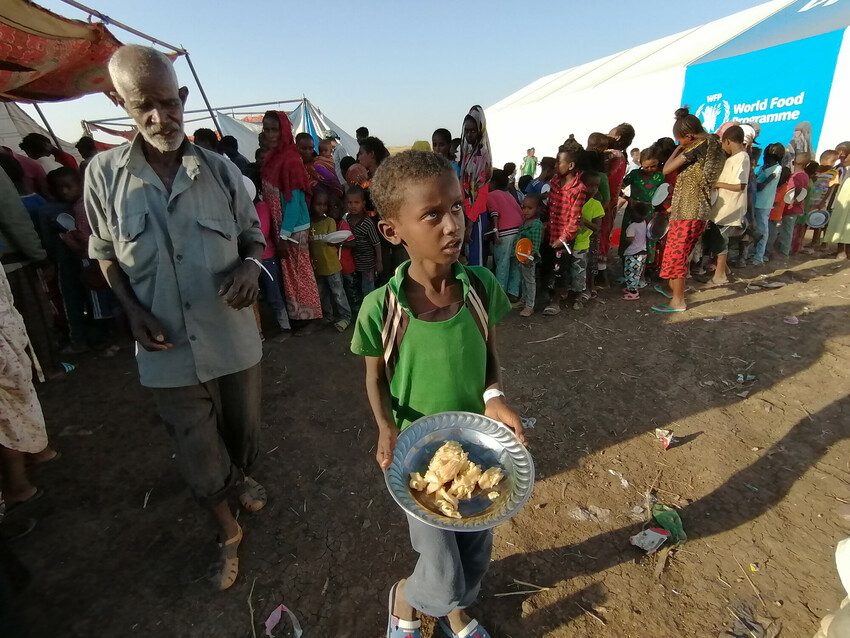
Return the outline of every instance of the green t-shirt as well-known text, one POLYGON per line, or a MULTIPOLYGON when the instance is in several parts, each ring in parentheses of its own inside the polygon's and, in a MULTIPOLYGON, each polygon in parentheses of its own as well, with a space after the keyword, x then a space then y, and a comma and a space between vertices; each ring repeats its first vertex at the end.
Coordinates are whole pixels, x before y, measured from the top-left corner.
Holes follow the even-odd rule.
POLYGON ((523 161, 522 170, 522 175, 534 176, 535 172, 536 172, 538 160, 535 156, 526 156, 523 161))
MULTIPOLYGON (((592 221, 605 215, 604 208, 599 200, 592 198, 585 203, 582 209, 582 219, 586 221, 592 221)), ((590 247, 590 242, 593 231, 589 228, 582 226, 574 239, 573 250, 578 251, 588 250, 590 247)))
MULTIPOLYGON (((409 317, 409 323, 399 346, 398 357, 390 383, 393 416, 398 427, 402 430, 421 417, 445 411, 467 411, 482 414, 484 407, 482 395, 485 389, 487 361, 487 346, 476 322, 466 304, 462 305, 458 313, 448 320, 432 322, 416 319, 410 310, 402 284, 411 262, 404 262, 388 283, 369 294, 364 300, 357 319, 350 351, 360 356, 383 357, 382 324, 387 285, 394 292, 402 308, 409 317)), ((482 267, 469 267, 470 275, 480 278, 487 293, 489 324, 491 328, 510 312, 510 302, 492 272, 482 267)), ((456 279, 462 282, 464 301, 469 293, 470 285, 466 268, 456 263, 453 268, 456 279)))

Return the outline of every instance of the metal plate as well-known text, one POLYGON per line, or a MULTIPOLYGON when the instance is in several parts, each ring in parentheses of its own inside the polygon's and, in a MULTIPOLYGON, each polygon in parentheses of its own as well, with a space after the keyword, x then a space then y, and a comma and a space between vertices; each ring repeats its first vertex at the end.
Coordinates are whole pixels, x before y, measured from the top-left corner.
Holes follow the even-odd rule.
POLYGON ((824 228, 828 223, 830 216, 830 212, 823 210, 816 210, 809 213, 807 222, 809 226, 815 229, 824 228))
POLYGON ((512 431, 502 424, 482 415, 464 412, 446 412, 424 417, 413 423, 398 436, 392 464, 385 474, 385 481, 394 500, 411 516, 431 526, 450 531, 469 532, 490 529, 512 518, 530 498, 534 481, 534 465, 530 453, 516 438, 512 431), (485 493, 460 502, 459 509, 464 518, 456 519, 447 517, 426 508, 427 496, 411 490, 408 483, 410 472, 424 472, 437 449, 448 441, 458 441, 471 460, 486 469, 493 466, 501 467, 506 477, 496 488, 500 493, 500 497, 491 503, 485 493))

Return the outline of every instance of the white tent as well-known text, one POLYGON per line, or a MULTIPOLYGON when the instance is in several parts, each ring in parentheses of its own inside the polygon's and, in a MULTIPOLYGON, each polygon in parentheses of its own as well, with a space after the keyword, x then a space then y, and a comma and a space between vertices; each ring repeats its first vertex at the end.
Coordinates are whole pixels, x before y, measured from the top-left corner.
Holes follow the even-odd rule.
MULTIPOLYGON (((310 133, 317 144, 329 134, 333 132, 339 137, 340 144, 350 156, 356 157, 359 148, 358 141, 327 117, 306 98, 302 98, 297 108, 287 114, 294 134, 305 132, 310 133)), ((237 139, 240 153, 251 160, 259 146, 258 135, 262 128, 260 124, 256 124, 237 119, 218 110, 216 116, 223 135, 232 135, 237 139)))
MULTIPOLYGON (((0 107, 0 145, 8 147, 18 153, 22 153, 19 145, 24 136, 30 133, 38 133, 52 139, 48 131, 39 125, 14 102, 1 102, 0 107)), ((60 139, 60 145, 64 151, 69 153, 79 160, 80 156, 73 144, 60 139)))
MULTIPOLYGON (((745 120, 769 119, 779 107, 773 100, 776 96, 799 96, 808 90, 806 108, 799 109, 796 118, 817 124, 815 143, 822 127, 826 144, 836 144, 835 129, 844 124, 838 120, 839 93, 847 92, 850 71, 848 46, 842 46, 850 3, 831 0, 773 0, 757 7, 542 78, 485 109, 495 164, 520 160, 528 147, 536 147, 538 156, 549 155, 572 133, 583 143, 592 131, 606 132, 625 120, 633 124, 637 132, 634 146, 643 147, 671 133, 673 111, 688 100, 694 109, 726 116, 710 123, 700 114, 709 129, 730 119, 745 120), (825 68, 828 77, 817 77, 817 85, 800 88, 811 68, 825 68), (805 40, 811 54, 805 58, 791 59, 788 48, 805 40), (761 106, 762 96, 768 100, 761 109, 742 111, 752 105, 761 106), (747 57, 761 55, 762 66, 747 57), (710 77, 712 92, 702 90, 710 77), (796 61, 797 71, 787 66, 796 61), (828 34, 827 43, 817 39, 828 34)), ((787 135, 786 127, 768 131, 769 135, 787 135)), ((786 138, 759 140, 788 142, 790 133, 786 138)), ((845 127, 841 140, 850 137, 845 127)))

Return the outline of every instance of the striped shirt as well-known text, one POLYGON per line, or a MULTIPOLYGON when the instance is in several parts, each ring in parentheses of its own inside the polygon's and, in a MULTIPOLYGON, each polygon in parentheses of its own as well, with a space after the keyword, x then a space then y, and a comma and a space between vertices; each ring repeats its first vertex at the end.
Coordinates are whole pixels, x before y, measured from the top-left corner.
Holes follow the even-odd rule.
POLYGON ((376 266, 376 249, 380 243, 380 238, 377 231, 375 223, 370 219, 365 216, 356 221, 350 216, 347 220, 351 227, 354 239, 350 242, 357 272, 371 272, 375 270, 376 266))

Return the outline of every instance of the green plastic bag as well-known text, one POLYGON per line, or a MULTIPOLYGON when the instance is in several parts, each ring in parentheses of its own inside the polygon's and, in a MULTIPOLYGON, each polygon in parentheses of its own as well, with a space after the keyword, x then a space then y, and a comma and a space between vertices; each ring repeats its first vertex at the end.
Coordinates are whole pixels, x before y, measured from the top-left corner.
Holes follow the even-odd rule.
POLYGON ((680 516, 675 510, 661 503, 655 503, 652 508, 652 516, 661 527, 670 532, 677 545, 684 543, 687 539, 680 516))

